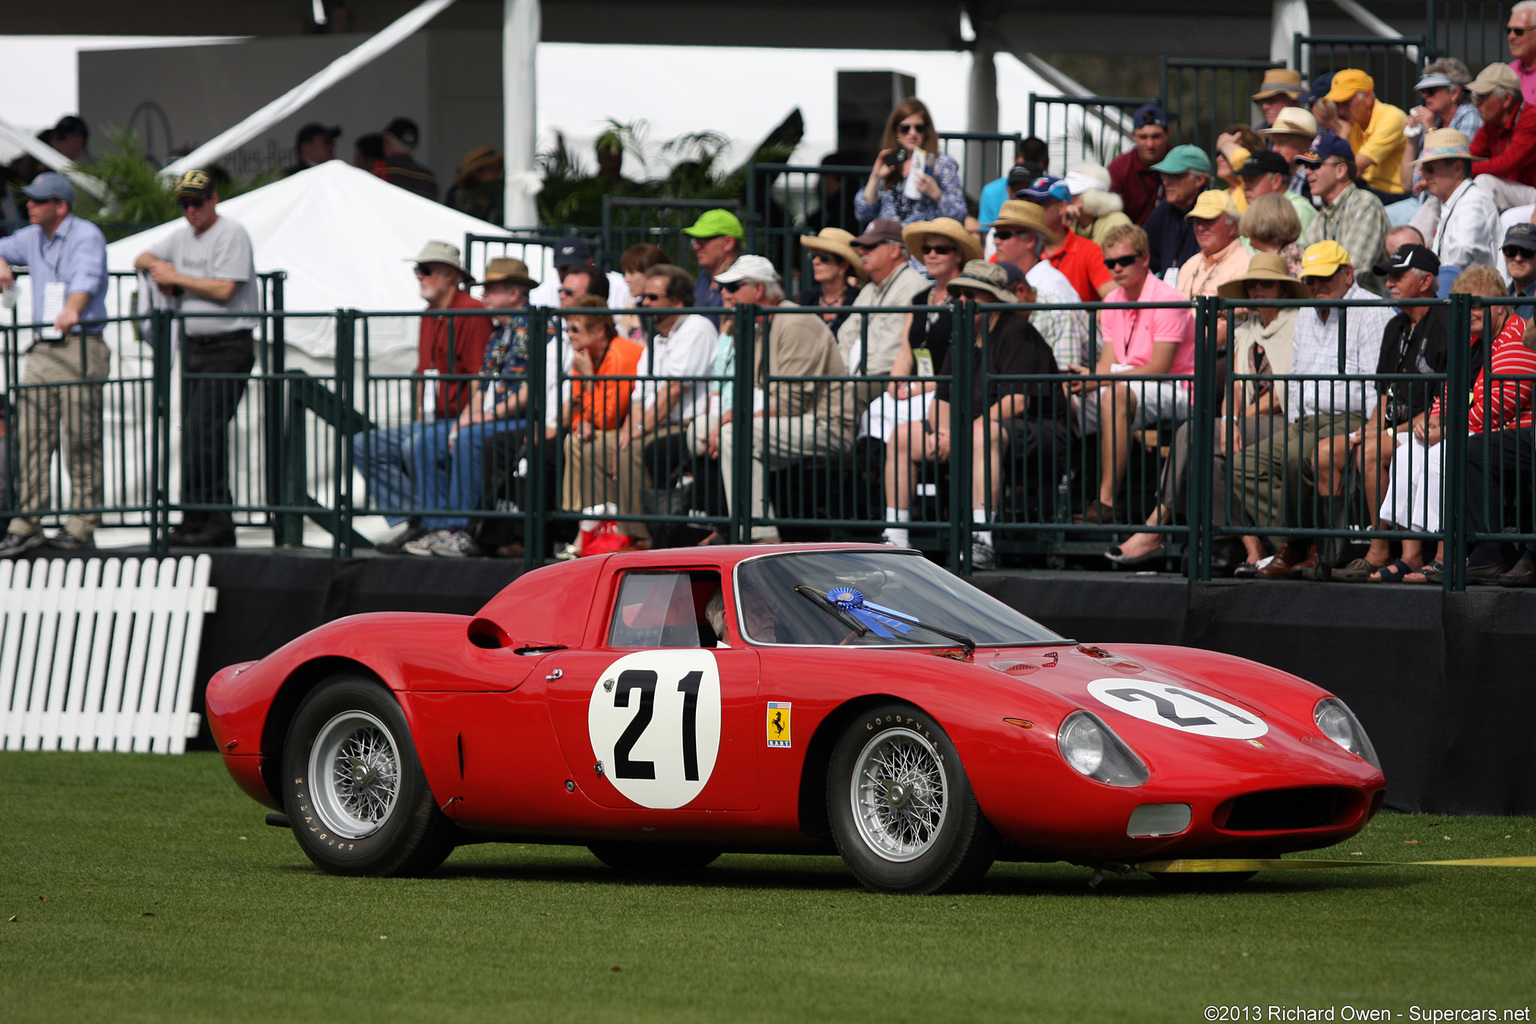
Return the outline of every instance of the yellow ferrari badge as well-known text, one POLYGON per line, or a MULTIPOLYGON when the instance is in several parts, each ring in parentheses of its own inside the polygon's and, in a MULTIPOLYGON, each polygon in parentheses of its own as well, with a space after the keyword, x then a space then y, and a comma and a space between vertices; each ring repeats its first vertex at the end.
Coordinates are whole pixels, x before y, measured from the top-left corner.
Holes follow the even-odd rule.
POLYGON ((786 748, 791 747, 791 702, 769 701, 767 705, 767 746, 786 748))

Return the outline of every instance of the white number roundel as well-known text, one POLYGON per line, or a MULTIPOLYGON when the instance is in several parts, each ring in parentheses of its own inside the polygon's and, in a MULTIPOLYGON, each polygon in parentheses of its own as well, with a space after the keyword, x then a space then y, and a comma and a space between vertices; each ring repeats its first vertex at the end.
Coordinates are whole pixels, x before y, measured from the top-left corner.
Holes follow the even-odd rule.
POLYGON ((700 648, 640 651, 617 660, 598 676, 589 702, 588 721, 590 741, 607 777, 623 796, 644 807, 662 809, 683 807, 695 798, 709 780, 717 758, 721 729, 721 699, 718 667, 711 653, 700 648))
POLYGON ((1213 696, 1180 686, 1121 677, 1094 680, 1088 684, 1088 691, 1106 706, 1146 721, 1202 736, 1236 739, 1254 739, 1268 733, 1267 724, 1255 714, 1213 696))

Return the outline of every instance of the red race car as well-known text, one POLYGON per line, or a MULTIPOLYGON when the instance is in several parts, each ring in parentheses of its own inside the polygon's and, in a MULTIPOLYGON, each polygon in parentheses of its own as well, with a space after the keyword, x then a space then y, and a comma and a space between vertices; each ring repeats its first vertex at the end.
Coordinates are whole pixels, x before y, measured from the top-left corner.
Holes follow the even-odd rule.
POLYGON ((429 872, 459 843, 500 840, 587 844, 607 864, 634 871, 701 868, 724 851, 839 852, 859 881, 875 891, 932 892, 976 881, 996 859, 1059 860, 1107 868, 1190 856, 1264 857, 1333 844, 1358 832, 1381 805, 1385 781, 1367 735, 1343 702, 1303 680, 1260 664, 1204 650, 1142 645, 1092 646, 1063 638, 910 551, 856 544, 654 550, 587 558, 523 574, 473 616, 376 612, 318 627, 261 660, 222 669, 207 688, 208 720, 229 771, 249 796, 285 814, 305 854, 329 873, 382 875, 429 872))

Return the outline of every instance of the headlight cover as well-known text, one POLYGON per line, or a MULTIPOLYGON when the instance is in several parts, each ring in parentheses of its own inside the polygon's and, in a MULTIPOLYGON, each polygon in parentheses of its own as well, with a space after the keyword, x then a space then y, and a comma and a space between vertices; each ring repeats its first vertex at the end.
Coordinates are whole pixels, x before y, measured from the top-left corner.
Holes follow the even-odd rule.
POLYGON ((1112 786, 1133 787, 1143 785, 1149 777, 1147 768, 1122 740, 1098 717, 1086 711, 1075 711, 1066 718, 1058 732, 1058 747, 1064 759, 1075 770, 1088 777, 1112 786))
POLYGON ((1320 732, 1346 750, 1361 758, 1380 770, 1381 766, 1374 748, 1360 723, 1344 702, 1336 698, 1326 698, 1319 701, 1314 709, 1314 718, 1320 732))

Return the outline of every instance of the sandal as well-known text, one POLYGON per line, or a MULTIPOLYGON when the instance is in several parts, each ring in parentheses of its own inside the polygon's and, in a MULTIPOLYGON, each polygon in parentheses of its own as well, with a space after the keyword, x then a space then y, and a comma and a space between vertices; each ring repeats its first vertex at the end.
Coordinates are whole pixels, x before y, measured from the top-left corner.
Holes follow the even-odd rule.
POLYGON ((1408 575, 1416 570, 1400 558, 1368 575, 1366 581, 1376 583, 1394 583, 1403 582, 1408 575))
POLYGON ((1407 584, 1429 584, 1440 585, 1443 581, 1443 563, 1439 561, 1433 561, 1417 571, 1408 573, 1400 581, 1407 584))
POLYGON ((1345 582, 1362 582, 1367 580, 1372 573, 1379 571, 1382 567, 1370 562, 1365 557, 1355 559, 1343 567, 1332 569, 1331 578, 1336 581, 1345 582))
POLYGON ((1233 570, 1233 578, 1257 578, 1259 567, 1258 563, 1246 562, 1241 563, 1233 570))

